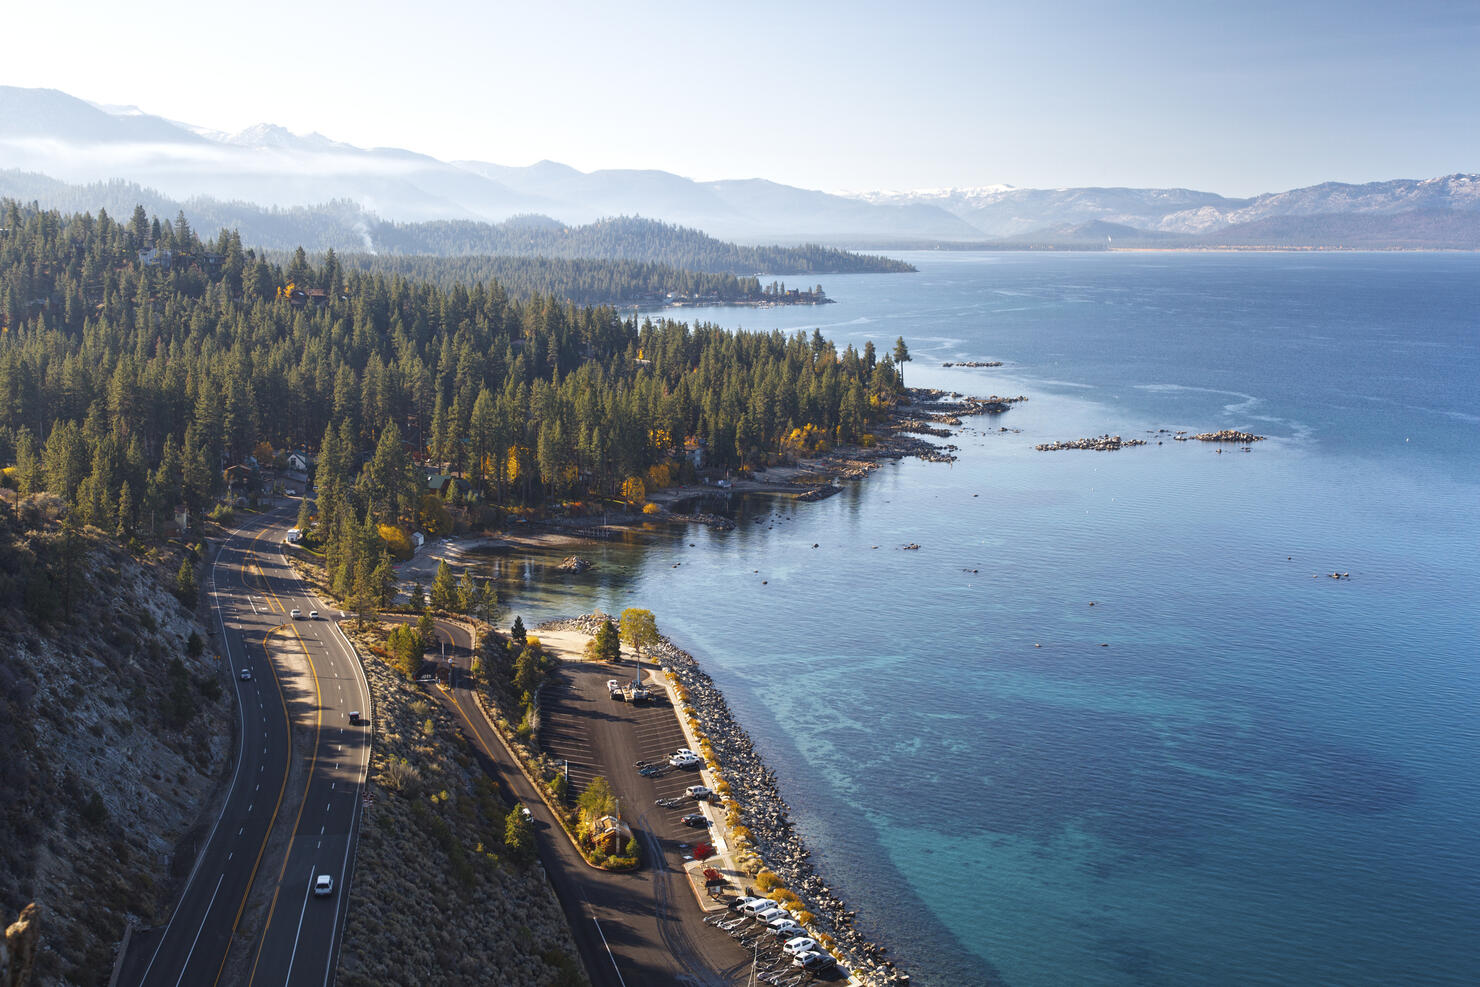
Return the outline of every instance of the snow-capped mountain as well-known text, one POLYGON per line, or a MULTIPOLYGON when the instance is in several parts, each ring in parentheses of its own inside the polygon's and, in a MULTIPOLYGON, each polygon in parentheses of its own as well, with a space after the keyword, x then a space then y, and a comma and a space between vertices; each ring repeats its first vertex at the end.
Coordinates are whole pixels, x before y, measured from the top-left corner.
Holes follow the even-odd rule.
POLYGON ((1480 247, 1480 178, 1470 174, 1354 185, 1330 183, 1245 199, 1182 188, 1019 188, 1003 185, 829 194, 758 179, 699 182, 658 170, 613 169, 584 172, 549 160, 521 168, 476 161, 447 162, 403 148, 361 148, 315 133, 300 135, 266 122, 232 134, 154 116, 137 107, 87 103, 59 91, 0 87, 0 169, 44 175, 76 186, 119 179, 156 189, 176 199, 204 197, 288 208, 349 201, 384 219, 406 221, 467 219, 498 222, 520 214, 541 214, 572 225, 616 215, 642 215, 743 242, 826 242, 856 246, 925 246, 979 243, 1090 246, 1118 245, 1405 246, 1480 247))

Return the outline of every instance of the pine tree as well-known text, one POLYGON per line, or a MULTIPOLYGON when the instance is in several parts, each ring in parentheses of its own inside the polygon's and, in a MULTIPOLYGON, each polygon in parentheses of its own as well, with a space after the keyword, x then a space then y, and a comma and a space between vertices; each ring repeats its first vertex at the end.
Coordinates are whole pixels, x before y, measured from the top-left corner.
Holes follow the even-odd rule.
POLYGON ((456 582, 450 566, 444 560, 439 562, 431 592, 431 603, 434 608, 440 610, 452 610, 457 602, 456 582))

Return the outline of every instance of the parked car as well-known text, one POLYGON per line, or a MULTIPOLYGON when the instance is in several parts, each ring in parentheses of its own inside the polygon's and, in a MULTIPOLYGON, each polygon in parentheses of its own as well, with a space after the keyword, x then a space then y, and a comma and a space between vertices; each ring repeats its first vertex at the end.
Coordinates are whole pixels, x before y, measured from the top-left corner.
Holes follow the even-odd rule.
POLYGON ((684 793, 686 797, 699 801, 705 801, 709 799, 713 793, 705 785, 691 785, 686 788, 684 793))
POLYGON ((674 767, 681 768, 699 767, 703 762, 700 758, 692 754, 676 754, 669 759, 669 764, 674 767))
POLYGON ((314 620, 319 620, 319 612, 316 610, 311 610, 309 614, 309 619, 314 620))
POLYGON ((748 905, 761 902, 770 902, 770 899, 754 896, 743 896, 736 899, 730 903, 730 910, 735 911, 740 911, 748 905))
POLYGON ((332 876, 325 874, 321 874, 317 876, 314 886, 313 893, 317 896, 326 896, 332 894, 333 890, 333 881, 332 876))
POLYGON ((242 680, 252 680, 252 674, 250 668, 244 667, 240 670, 239 677, 242 680))
POLYGON ((606 684, 611 698, 619 701, 623 699, 622 688, 620 684, 616 679, 608 680, 606 684))
POLYGON ((302 614, 301 610, 297 608, 292 608, 290 615, 293 620, 298 620, 302 619, 302 614))
POLYGON ((773 907, 762 909, 754 913, 752 917, 764 924, 768 923, 772 920, 786 916, 789 914, 786 910, 773 904, 773 907))
POLYGON ((817 950, 820 947, 816 940, 805 936, 801 936, 786 942, 783 947, 784 951, 793 956, 796 956, 804 952, 817 950))
POLYGON ((766 898, 753 898, 739 909, 746 914, 753 916, 762 911, 776 908, 776 901, 766 898))
POLYGON ((694 827, 706 827, 710 824, 708 818, 701 813, 694 812, 684 815, 680 820, 683 824, 694 827))
POLYGON ((685 747, 681 747, 674 752, 672 756, 686 756, 697 757, 698 755, 692 750, 685 747))
POLYGON ((819 950, 807 950, 793 957, 793 965, 815 973, 819 971, 828 969, 836 965, 836 959, 829 953, 819 950))
POLYGON ((805 934, 803 929, 793 916, 788 915, 770 920, 767 924, 774 935, 783 935, 788 928, 797 928, 796 932, 790 935, 785 935, 783 941, 789 940, 805 934))

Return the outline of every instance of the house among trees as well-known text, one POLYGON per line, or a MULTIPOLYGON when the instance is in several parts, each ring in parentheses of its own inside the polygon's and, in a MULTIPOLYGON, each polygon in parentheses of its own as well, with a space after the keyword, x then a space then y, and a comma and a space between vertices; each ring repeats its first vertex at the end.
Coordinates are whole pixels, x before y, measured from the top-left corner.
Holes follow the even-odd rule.
POLYGON ((234 495, 243 495, 258 485, 258 475, 256 470, 248 465, 238 464, 227 467, 223 472, 223 477, 230 492, 234 495))
POLYGON ((315 459, 304 450, 295 450, 287 454, 287 466, 290 471, 306 473, 312 469, 315 459))
POLYGON ((167 271, 171 269, 173 258, 172 250, 155 247, 138 251, 138 258, 140 263, 147 267, 157 267, 167 271))
POLYGON ((609 854, 616 854, 622 851, 627 841, 632 838, 632 831, 629 825, 612 815, 598 817, 594 822, 592 829, 592 839, 596 846, 609 854))
POLYGON ((189 510, 186 504, 178 504, 174 507, 171 519, 165 526, 165 535, 175 534, 182 535, 188 531, 189 525, 189 510))

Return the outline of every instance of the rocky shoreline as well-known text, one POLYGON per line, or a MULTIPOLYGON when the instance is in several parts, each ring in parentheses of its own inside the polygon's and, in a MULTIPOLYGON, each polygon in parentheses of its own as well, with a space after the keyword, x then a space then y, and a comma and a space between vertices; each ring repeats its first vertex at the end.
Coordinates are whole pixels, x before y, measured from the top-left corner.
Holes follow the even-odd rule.
MULTIPOLYGON (((851 959, 850 970, 867 987, 895 987, 909 983, 909 977, 888 960, 889 946, 867 938, 853 926, 857 912, 848 908, 827 886, 810 862, 810 852, 791 821, 789 805, 777 788, 774 774, 764 763, 745 729, 738 724, 719 689, 693 656, 674 645, 665 637, 649 651, 688 691, 688 700, 735 800, 743 808, 744 823, 763 862, 800 898, 814 915, 817 928, 831 936, 840 952, 851 959)), ((575 629, 593 635, 603 619, 595 614, 547 622, 537 629, 575 629)))

